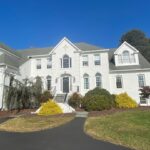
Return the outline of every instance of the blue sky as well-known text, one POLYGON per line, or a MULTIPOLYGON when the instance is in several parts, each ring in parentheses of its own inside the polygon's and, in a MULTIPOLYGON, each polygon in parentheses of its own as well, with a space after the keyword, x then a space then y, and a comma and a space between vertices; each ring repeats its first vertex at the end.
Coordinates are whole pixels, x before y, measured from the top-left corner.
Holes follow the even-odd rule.
POLYGON ((20 49, 32 47, 45 47, 49 46, 54 45, 65 36, 69 38, 72 42, 86 42, 108 48, 118 46, 121 35, 129 30, 134 29, 140 29, 144 31, 148 37, 150 34, 150 0, 124 0, 126 1, 118 0, 0 0, 0 41, 6 44, 15 49, 20 49))

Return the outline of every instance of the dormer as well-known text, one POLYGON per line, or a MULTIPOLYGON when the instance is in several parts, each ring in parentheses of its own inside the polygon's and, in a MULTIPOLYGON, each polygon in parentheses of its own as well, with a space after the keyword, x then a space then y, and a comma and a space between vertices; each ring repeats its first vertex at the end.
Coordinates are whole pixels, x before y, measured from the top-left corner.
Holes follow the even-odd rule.
POLYGON ((115 65, 118 66, 126 66, 135 65, 139 65, 139 59, 138 55, 139 51, 128 43, 126 42, 124 42, 114 53, 115 65))

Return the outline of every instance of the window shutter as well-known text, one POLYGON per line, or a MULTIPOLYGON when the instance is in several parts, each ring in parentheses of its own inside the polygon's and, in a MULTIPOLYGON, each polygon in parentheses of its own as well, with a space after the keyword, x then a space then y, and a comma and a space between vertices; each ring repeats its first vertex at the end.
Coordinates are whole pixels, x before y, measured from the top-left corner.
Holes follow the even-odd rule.
POLYGON ((62 59, 60 59, 61 67, 62 69, 62 59))
POLYGON ((72 59, 70 57, 70 67, 72 67, 72 59))

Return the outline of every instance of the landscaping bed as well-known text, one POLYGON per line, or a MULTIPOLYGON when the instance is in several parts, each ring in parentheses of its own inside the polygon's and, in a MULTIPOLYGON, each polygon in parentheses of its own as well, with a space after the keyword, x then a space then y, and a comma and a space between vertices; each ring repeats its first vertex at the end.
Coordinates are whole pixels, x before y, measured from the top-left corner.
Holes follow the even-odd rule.
POLYGON ((24 115, 31 114, 31 112, 35 112, 37 109, 38 108, 34 109, 23 109, 19 111, 18 110, 4 111, 0 111, 0 118, 3 117, 8 117, 17 116, 24 115))
POLYGON ((0 131, 18 132, 30 132, 39 131, 55 127, 62 125, 70 121, 74 118, 74 114, 60 114, 62 115, 48 116, 44 116, 32 115, 28 115, 17 117, 13 119, 11 119, 1 124, 0 125, 0 131))
POLYGON ((97 115, 97 117, 89 117, 86 122, 85 125, 85 132, 95 138, 98 139, 129 147, 134 149, 141 150, 149 150, 150 148, 150 109, 147 107, 141 107, 130 110, 122 110, 124 109, 118 110, 112 110, 100 112, 95 114, 91 112, 91 116, 97 115))

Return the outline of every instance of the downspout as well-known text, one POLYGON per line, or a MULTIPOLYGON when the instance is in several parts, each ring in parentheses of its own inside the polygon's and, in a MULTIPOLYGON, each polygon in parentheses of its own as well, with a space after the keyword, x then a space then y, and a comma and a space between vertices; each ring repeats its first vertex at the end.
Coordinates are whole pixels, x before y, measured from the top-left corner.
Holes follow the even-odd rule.
POLYGON ((4 104, 4 91, 5 85, 6 73, 5 75, 7 67, 6 65, 4 72, 4 77, 3 86, 2 99, 2 103, 1 110, 5 109, 3 108, 4 104))

